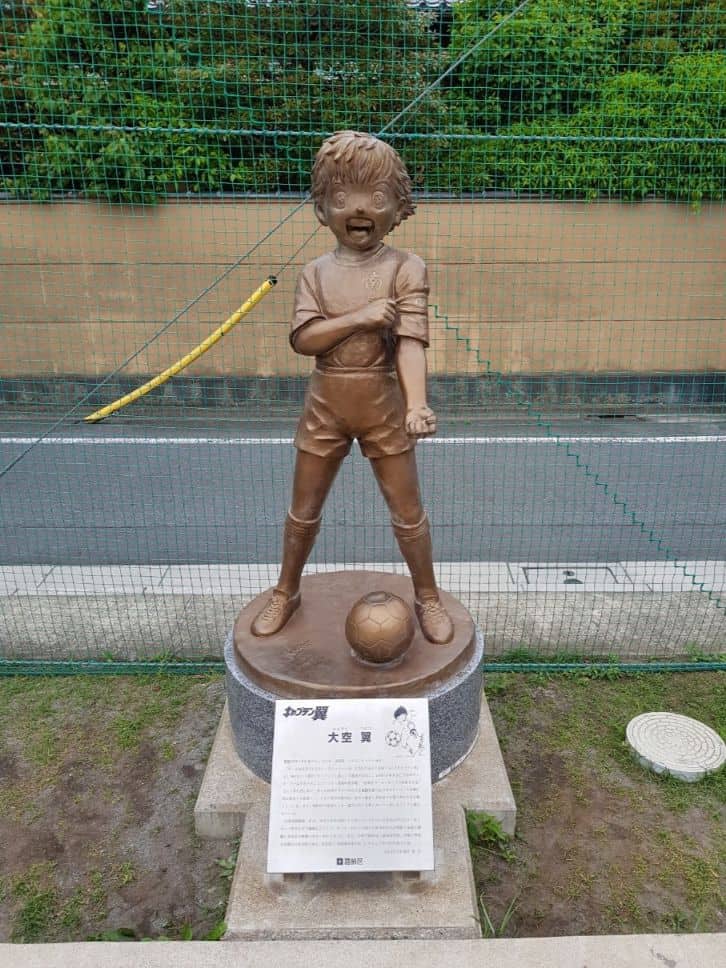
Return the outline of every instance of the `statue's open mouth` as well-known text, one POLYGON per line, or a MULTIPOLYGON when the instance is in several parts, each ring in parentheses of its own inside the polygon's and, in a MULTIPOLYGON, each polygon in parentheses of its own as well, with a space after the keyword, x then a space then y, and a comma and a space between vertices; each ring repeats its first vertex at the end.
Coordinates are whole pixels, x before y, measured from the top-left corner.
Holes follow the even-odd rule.
POLYGON ((354 240, 363 241, 368 239, 374 230, 374 223, 368 219, 351 219, 346 224, 346 229, 349 236, 354 240))

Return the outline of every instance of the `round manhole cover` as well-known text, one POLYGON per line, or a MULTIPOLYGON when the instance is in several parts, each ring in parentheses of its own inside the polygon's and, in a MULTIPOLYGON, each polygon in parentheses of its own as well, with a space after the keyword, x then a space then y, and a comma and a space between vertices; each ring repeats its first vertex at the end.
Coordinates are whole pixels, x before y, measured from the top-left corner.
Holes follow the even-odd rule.
POLYGON ((687 716, 665 712, 652 712, 639 715, 629 722, 626 731, 627 742, 638 759, 643 765, 657 773, 667 773, 677 778, 690 782, 701 779, 705 774, 719 770, 726 761, 726 745, 714 730, 702 723, 687 716))

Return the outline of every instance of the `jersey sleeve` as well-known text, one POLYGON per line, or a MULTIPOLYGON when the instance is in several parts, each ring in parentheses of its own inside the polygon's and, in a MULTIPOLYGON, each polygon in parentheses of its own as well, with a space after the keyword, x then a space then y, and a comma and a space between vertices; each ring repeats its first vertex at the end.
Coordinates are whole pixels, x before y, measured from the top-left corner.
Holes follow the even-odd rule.
POLYGON ((298 278, 295 292, 292 323, 289 339, 293 349, 295 349, 295 339, 300 330, 316 320, 326 318, 321 310, 316 291, 316 272, 313 264, 307 264, 298 278))
POLYGON ((396 330, 396 335, 409 337, 419 340, 426 348, 429 344, 428 305, 429 286, 425 263, 416 255, 408 254, 398 270, 395 289, 398 307, 399 320, 396 330))

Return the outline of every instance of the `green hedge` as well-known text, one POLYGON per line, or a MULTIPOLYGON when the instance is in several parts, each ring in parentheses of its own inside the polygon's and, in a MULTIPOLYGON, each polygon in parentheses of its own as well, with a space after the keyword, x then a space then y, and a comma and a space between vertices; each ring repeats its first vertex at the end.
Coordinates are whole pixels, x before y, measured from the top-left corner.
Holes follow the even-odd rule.
MULTIPOLYGON (((378 130, 444 69, 445 56, 425 20, 408 9, 403 1, 373 0, 365 5, 349 0, 306 0, 254 6, 243 3, 170 0, 159 14, 148 12, 145 0, 45 0, 21 44, 23 95, 33 107, 36 122, 45 127, 39 148, 25 153, 24 169, 6 182, 12 191, 38 198, 69 191, 116 200, 149 201, 172 192, 303 190, 320 135, 287 135, 274 132, 325 132, 349 125, 378 130)), ((403 130, 432 131, 446 123, 442 98, 434 97, 406 119, 403 130)))
POLYGON ((571 115, 511 126, 505 139, 469 144, 460 150, 462 179, 454 188, 476 191, 504 189, 521 193, 563 198, 608 198, 639 199, 651 196, 691 202, 723 198, 726 169, 726 144, 682 140, 723 137, 724 102, 726 98, 726 57, 711 53, 672 58, 662 76, 630 71, 605 80, 596 99, 571 115))
MULTIPOLYGON (((3 4, 0 25, 0 143, 3 185, 15 196, 43 199, 62 193, 132 202, 151 202, 172 193, 304 191, 307 187, 312 157, 324 133, 346 126, 378 131, 517 4, 491 0, 468 0, 455 4, 450 47, 441 44, 432 17, 409 9, 404 0, 277 0, 255 3, 243 0, 167 0, 163 9, 148 10, 146 0, 16 0, 3 4)), ((723 138, 725 74, 723 0, 534 0, 460 66, 447 82, 395 125, 396 140, 420 190, 461 193, 493 190, 571 198, 640 198, 650 195, 692 201, 723 197, 725 164, 723 138)))

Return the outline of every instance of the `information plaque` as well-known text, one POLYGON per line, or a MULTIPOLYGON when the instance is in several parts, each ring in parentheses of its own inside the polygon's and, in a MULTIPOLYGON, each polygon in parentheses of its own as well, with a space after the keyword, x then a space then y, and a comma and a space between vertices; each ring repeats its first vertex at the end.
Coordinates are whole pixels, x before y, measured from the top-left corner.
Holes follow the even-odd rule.
POLYGON ((419 698, 395 699, 383 699, 276 701, 267 868, 269 873, 433 870, 433 847, 428 700, 419 698))

